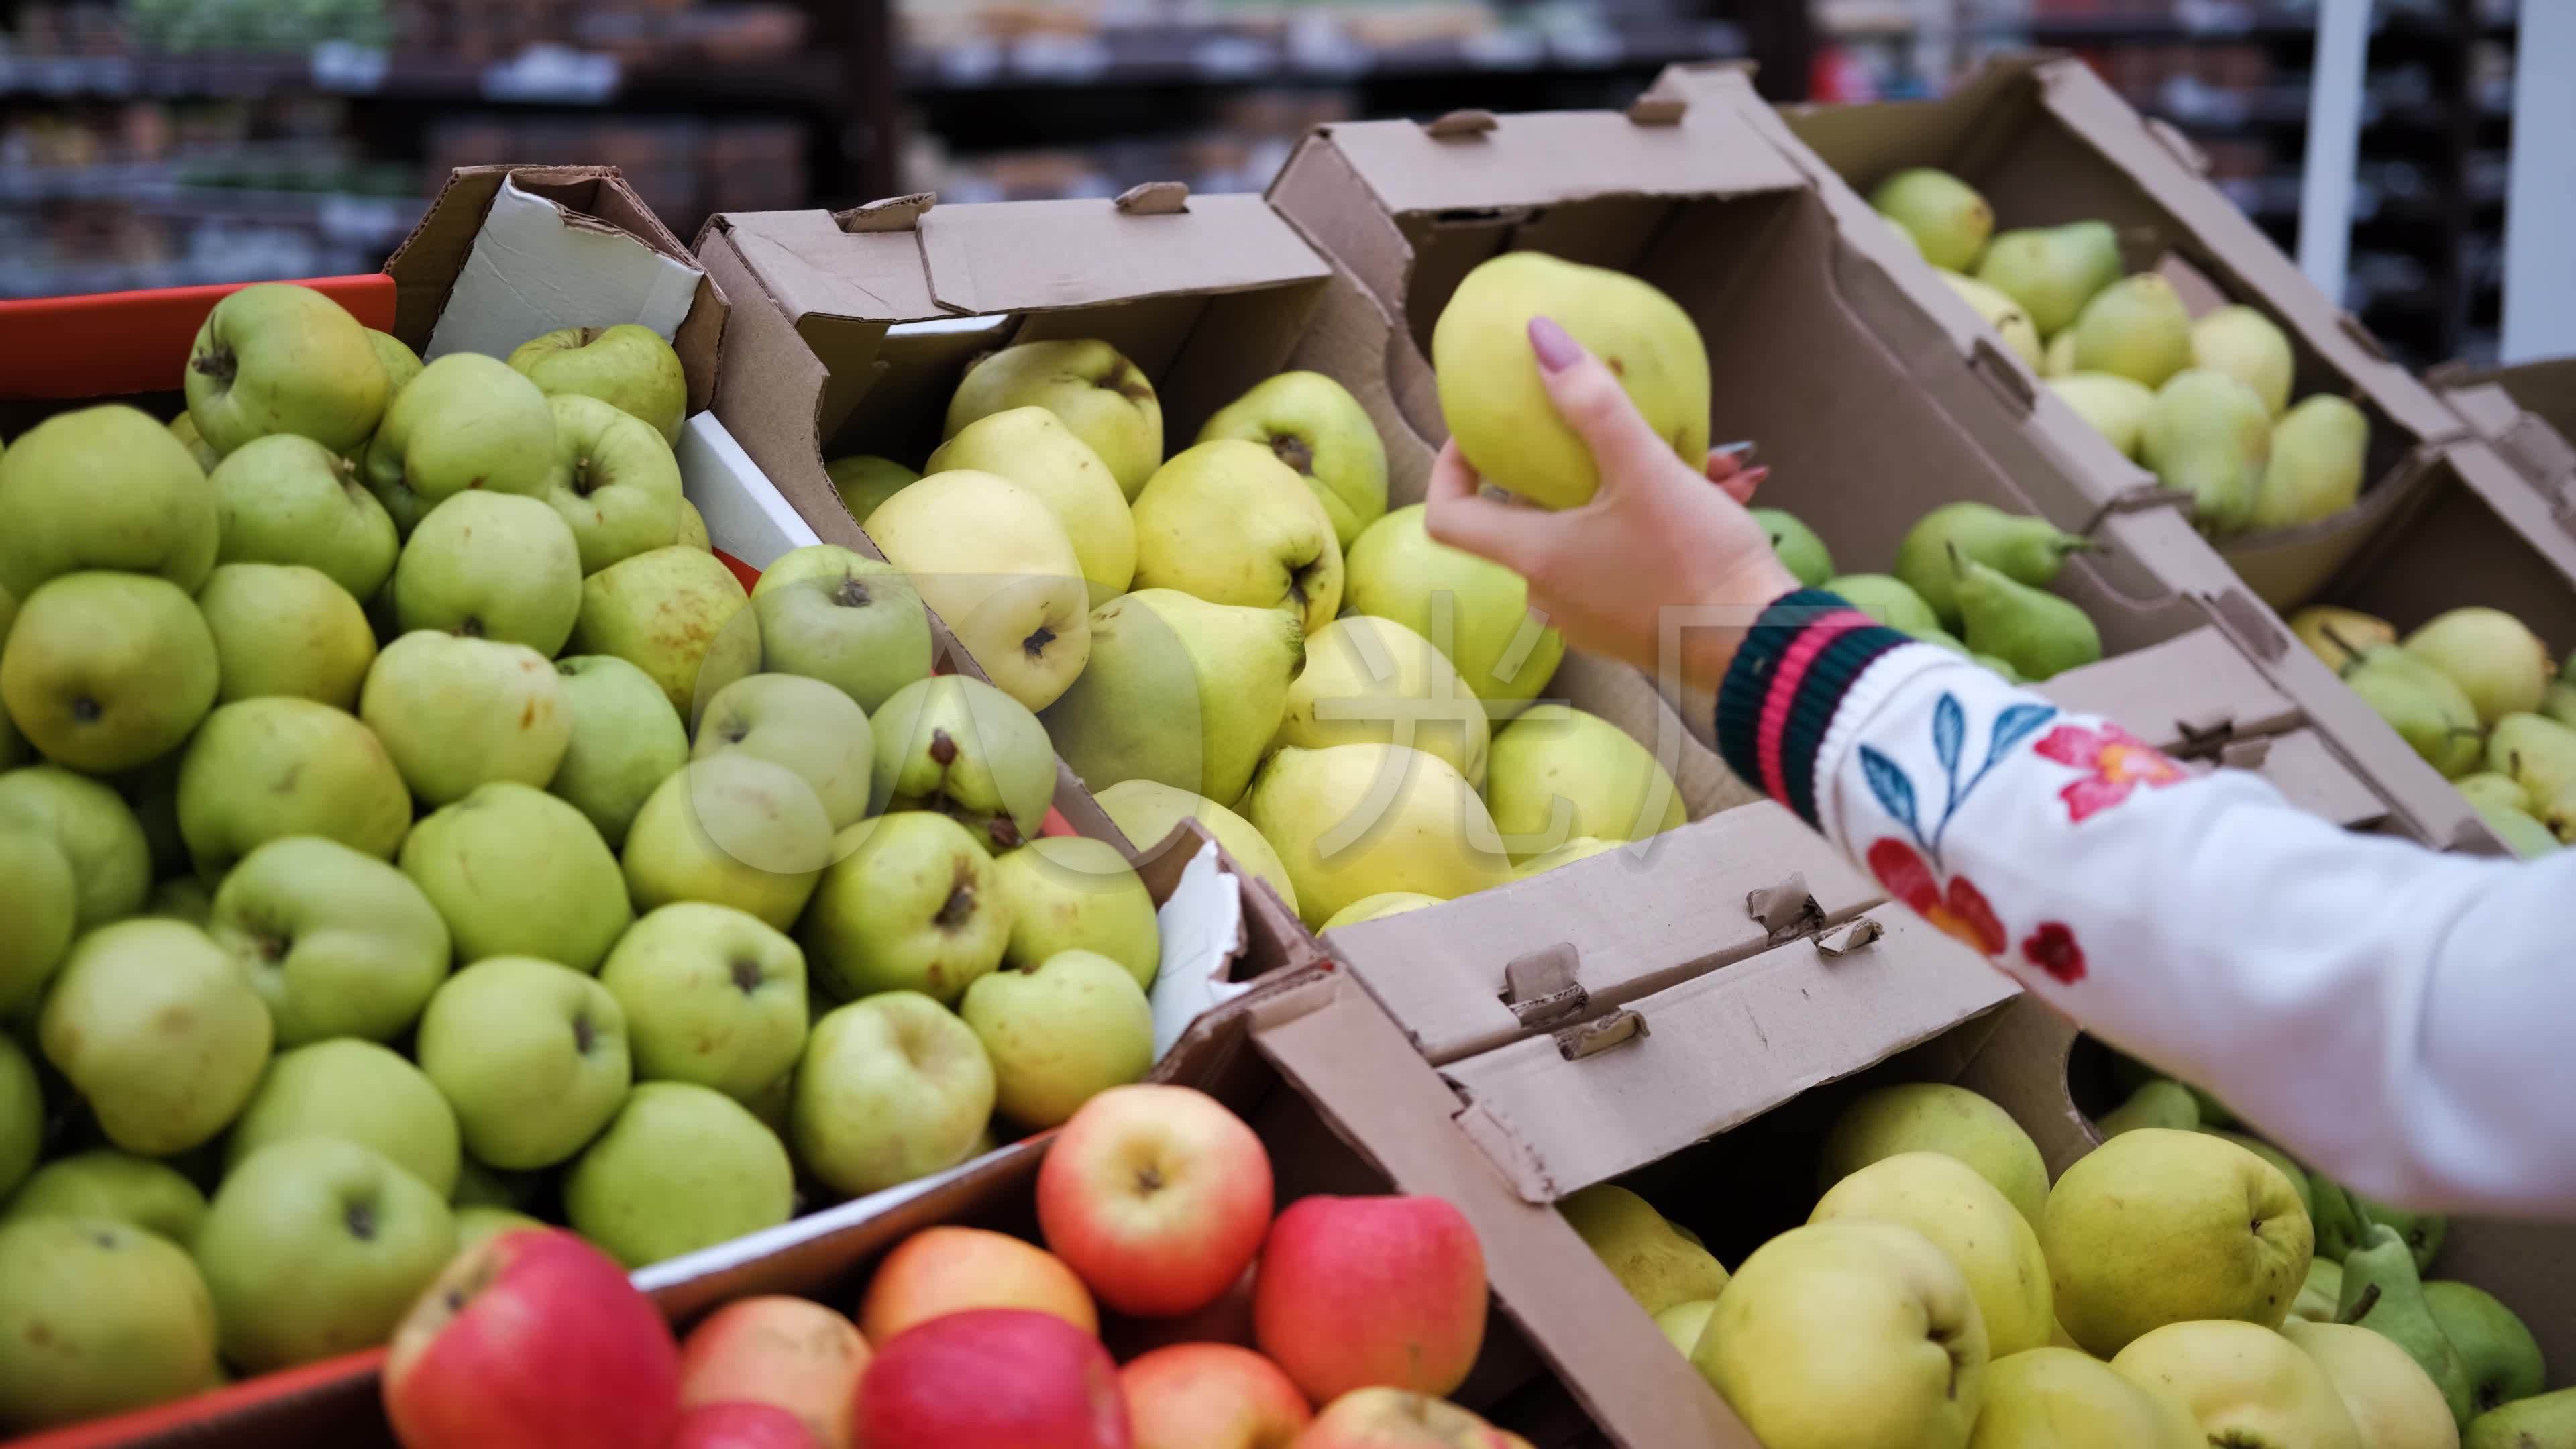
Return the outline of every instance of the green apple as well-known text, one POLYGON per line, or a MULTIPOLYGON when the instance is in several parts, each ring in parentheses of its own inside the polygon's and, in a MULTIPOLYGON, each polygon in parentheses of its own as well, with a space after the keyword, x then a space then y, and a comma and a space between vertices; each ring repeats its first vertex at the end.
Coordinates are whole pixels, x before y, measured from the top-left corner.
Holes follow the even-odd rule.
POLYGON ((875 760, 870 811, 936 810, 953 817, 990 847, 1003 850, 1035 837, 1051 804, 1056 782, 1055 756, 1044 727, 1030 710, 998 688, 964 676, 942 674, 898 690, 873 717, 875 760))
POLYGON ((581 606, 582 559, 573 528, 541 499, 475 490, 460 493, 432 507, 414 527, 394 571, 392 586, 397 625, 404 631, 432 630, 521 644, 551 658, 570 635, 581 606))
POLYGON ((812 553, 824 549, 846 556, 848 564, 827 574, 801 574, 772 584, 785 560, 765 574, 750 596, 759 627, 762 670, 817 678, 840 689, 873 715, 898 690, 932 674, 933 645, 927 610, 909 579, 891 565, 824 544, 797 553, 812 553))
POLYGON ((1268 447, 1281 462, 1303 477, 1332 521, 1338 543, 1346 550, 1387 508, 1387 460, 1380 436, 1363 406, 1338 381, 1310 370, 1272 376, 1211 417, 1197 436, 1200 443, 1232 437, 1268 447))
MULTIPOLYGON (((1570 1195, 1557 1205, 1561 1216, 1643 1310, 1657 1317, 1685 1303, 1714 1301, 1728 1284, 1728 1272, 1699 1239, 1669 1221, 1648 1200, 1615 1183, 1599 1183, 1570 1195)), ((1680 1344, 1686 1355, 1697 1340, 1694 1332, 1689 1343, 1680 1344)))
POLYGON ((142 828, 150 850, 153 873, 157 882, 191 873, 191 865, 178 815, 178 790, 186 752, 185 747, 166 754, 115 781, 142 828))
POLYGON ((768 593, 805 579, 826 578, 836 581, 855 576, 871 576, 892 566, 839 545, 817 543, 793 549, 779 556, 763 571, 750 592, 750 598, 756 601, 768 593))
POLYGON ((215 1305, 225 1359, 248 1371, 263 1372, 381 1345, 455 1252, 455 1230, 449 1206, 438 1193, 378 1151, 339 1137, 307 1135, 275 1140, 235 1164, 214 1196, 193 1247, 215 1305))
POLYGON ((891 497, 863 522, 867 533, 890 561, 902 568, 948 629, 999 687, 1034 711, 1061 695, 1088 661, 1089 586, 1060 518, 1038 494, 994 473, 957 469, 931 476, 891 497))
POLYGON ((1153 850, 1185 819, 1195 819, 1242 871, 1265 884, 1292 913, 1299 909, 1295 887, 1276 849, 1256 828, 1223 803, 1148 780, 1130 780, 1096 793, 1097 803, 1129 844, 1141 853, 1153 850))
POLYGON ((958 1012, 985 1048, 995 1077, 997 1111, 1031 1130, 1061 1125, 1098 1092, 1142 1080, 1154 1065, 1154 1024, 1150 1001, 1125 966, 1098 953, 1077 949, 1057 953, 1032 969, 1007 967, 979 977, 966 990, 958 1012))
POLYGON ((46 1216, 16 1219, 0 1226, 0 1431, 32 1430, 150 1406, 215 1387, 223 1380, 216 1356, 217 1325, 207 1286, 186 1252, 163 1237, 109 1219, 46 1216))
POLYGON ((2185 1320, 2241 1320, 2276 1329, 2301 1289, 2313 1251, 2313 1227, 2284 1175, 2263 1158, 2212 1135, 2161 1128, 2140 1128, 2118 1134, 2065 1170, 2052 1189, 2037 1228, 2052 1278, 2056 1317, 2078 1344, 2098 1356, 2117 1354, 2141 1334, 2185 1320))
POLYGON ((597 398, 574 393, 550 398, 556 425, 558 465, 543 496, 570 527, 578 545, 581 571, 586 575, 643 552, 677 544, 682 479, 670 443, 648 423, 597 398))
POLYGON ((804 909, 835 849, 827 813, 803 778, 783 766, 745 754, 727 753, 691 763, 662 782, 637 813, 623 846, 622 865, 628 890, 637 908, 650 911, 676 901, 703 901, 734 907, 781 931, 790 928, 804 909))
POLYGON ((218 879, 246 854, 268 841, 291 836, 322 836, 379 858, 391 858, 412 823, 412 799, 392 758, 374 732, 349 714, 309 700, 273 696, 221 706, 210 715, 189 744, 180 772, 177 802, 180 828, 197 869, 205 879, 218 879))
POLYGON ((417 629, 385 646, 364 685, 358 714, 382 742, 413 794, 427 806, 448 804, 489 782, 514 782, 542 788, 552 779, 570 742, 571 720, 561 680, 547 656, 522 644, 417 629))
POLYGON ((530 957, 496 956, 459 970, 433 997, 422 1019, 415 1049, 421 1067, 456 1110, 466 1148, 477 1160, 507 1171, 548 1167, 572 1156, 611 1119, 632 1081, 623 1010, 600 982, 569 968, 530 957))
POLYGON ((1516 864, 1575 837, 1631 842, 1677 828, 1687 821, 1679 791, 1653 751, 1601 717, 1558 704, 1532 705, 1493 734, 1484 795, 1516 864))
POLYGON ((307 1136, 332 1137, 371 1148, 445 1199, 453 1190, 459 1169, 460 1139, 456 1115, 428 1078, 412 1062, 374 1042, 335 1038, 276 1055, 233 1127, 227 1146, 227 1171, 237 1171, 249 1156, 272 1143, 307 1136))
POLYGON ((417 353, 400 339, 380 330, 369 328, 366 332, 367 339, 386 376, 386 398, 388 406, 424 369, 424 363, 417 353))
POLYGON ((491 956, 533 956, 586 972, 595 970, 633 918, 618 861, 579 810, 549 793, 513 782, 494 782, 420 820, 404 843, 399 864, 448 924, 459 957, 469 961, 491 956))
POLYGON ((826 467, 827 474, 846 510, 854 520, 864 520, 889 497, 920 478, 919 472, 895 460, 873 455, 850 455, 831 460, 826 467))
POLYGON ((146 918, 100 928, 79 940, 45 1001, 37 1028, 44 1054, 86 1099, 110 1142, 130 1152, 163 1157, 209 1141, 229 1123, 250 1095, 269 1057, 274 1032, 267 1010, 224 952, 203 931, 178 922, 146 918))
POLYGON ((211 474, 221 461, 224 455, 205 442, 190 415, 183 411, 168 422, 168 430, 186 449, 202 470, 211 474))
POLYGON ((267 1004, 281 1048, 342 1036, 388 1042, 407 1031, 449 971, 451 933, 435 907, 411 879, 382 860, 320 836, 271 840, 244 856, 217 888, 208 919, 208 932, 267 1004))
POLYGON ((156 575, 184 590, 194 590, 214 564, 218 546, 217 508, 203 472, 181 444, 147 414, 120 404, 61 413, 26 431, 0 453, 0 588, 23 601, 44 581, 65 573, 98 568, 156 575))
POLYGON ((1828 1131, 1819 1154, 1818 1192, 1867 1164, 1900 1152, 1941 1151, 1966 1163, 2000 1191, 2036 1229, 2051 1188, 2048 1171, 2036 1145, 2005 1109, 1972 1091, 1946 1083, 1899 1083, 1865 1092, 1845 1107, 1828 1131))
POLYGON ((288 283, 266 283, 243 287, 216 303, 195 337, 184 376, 188 410, 205 442, 227 455, 258 437, 282 433, 305 436, 340 454, 354 450, 375 431, 386 407, 388 380, 365 328, 337 302, 316 290, 288 283))
POLYGON ((643 1267, 784 1223, 794 1214, 794 1170, 781 1140, 741 1104, 720 1092, 684 1082, 645 1082, 632 1089, 616 1116, 567 1171, 562 1188, 567 1219, 574 1229, 630 1269, 643 1267))
POLYGON ((1396 509, 1365 530, 1349 554, 1344 604, 1351 612, 1392 619, 1432 642, 1452 663, 1470 688, 1489 705, 1496 720, 1510 717, 1544 689, 1565 652, 1562 636, 1529 611, 1527 582, 1508 568, 1430 540, 1425 529, 1422 505, 1396 509))
POLYGON ((1135 588, 1173 588, 1214 603, 1285 610, 1299 617, 1310 635, 1338 614, 1344 598, 1344 561, 1331 518, 1301 477, 1260 444, 1228 438, 1198 444, 1161 466, 1134 502, 1137 556, 1135 588))
POLYGON ((599 979, 624 1009, 636 1074, 641 1079, 689 1082, 750 1101, 791 1071, 801 1052, 809 1025, 803 952, 787 936, 740 910, 703 902, 677 902, 648 912, 620 939, 602 967, 599 979))
POLYGON ((451 1196, 452 1203, 460 1208, 482 1206, 521 1212, 533 1211, 538 1203, 554 1186, 552 1178, 542 1171, 504 1171, 480 1162, 469 1153, 461 1158, 457 1184, 451 1196))
POLYGON ((704 760, 721 753, 740 753, 786 767, 806 781, 825 810, 829 825, 836 831, 856 822, 867 813, 875 754, 868 715, 842 691, 824 682, 781 672, 748 675, 724 687, 707 702, 699 722, 692 758, 704 760))
POLYGON ((579 396, 599 400, 652 427, 668 445, 676 443, 687 404, 687 382, 682 365, 670 344, 651 328, 631 323, 604 327, 569 327, 545 333, 517 347, 507 361, 551 397, 579 396))
POLYGON ((24 823, 0 819, 0 879, 9 882, 10 910, 0 921, 0 1014, 34 998, 69 953, 80 909, 79 885, 67 856, 51 837, 24 823))
POLYGON ((800 929, 812 978, 832 999, 849 1000, 884 991, 917 991, 945 1004, 954 1003, 974 980, 999 965, 1014 921, 1009 903, 993 889, 993 860, 973 835, 943 814, 903 810, 854 826, 835 845, 852 847, 824 873, 800 929))
POLYGON ((189 1179, 165 1163, 109 1149, 98 1149, 57 1159, 36 1170, 0 1210, 0 1222, 40 1216, 101 1218, 141 1227, 183 1246, 191 1242, 206 1210, 206 1197, 189 1179))
POLYGON ((998 856, 991 871, 994 891, 1010 912, 1012 924, 1003 959, 1005 966, 1029 972, 1064 951, 1096 952, 1120 964, 1142 989, 1150 990, 1160 967, 1160 942, 1155 902, 1119 848, 1105 841, 1079 836, 1048 836, 998 856))
POLYGON ((140 914, 177 920, 203 928, 207 927, 212 917, 213 893, 203 881, 192 874, 165 879, 156 884, 140 914))
POLYGON ((323 571, 357 600, 372 597, 392 575, 401 544, 392 517, 360 481, 354 464, 307 438, 277 433, 254 441, 216 465, 210 475, 220 527, 218 562, 297 564, 323 571))
POLYGON ((33 761, 34 753, 8 716, 5 706, 0 706, 0 772, 15 769, 33 761))
POLYGON ((997 1098, 993 1067, 975 1033, 938 1001, 914 991, 891 991, 840 1007, 817 1021, 795 1078, 788 1131, 798 1159, 815 1178, 844 1195, 860 1196, 907 1182, 965 1161, 987 1126, 997 1098))
POLYGON ((679 505, 679 520, 676 537, 676 545, 704 551, 712 551, 712 542, 703 516, 695 504, 683 495, 679 505))
POLYGON ((1473 786, 1485 788, 1492 733, 1486 706, 1441 651, 1412 629, 1392 619, 1352 613, 1327 624, 1308 640, 1302 667, 1288 687, 1275 745, 1315 748, 1348 743, 1382 742, 1418 749, 1448 761, 1473 786))
POLYGON ((958 431, 927 459, 925 475, 966 468, 1001 476, 1037 495, 1054 512, 1075 552, 1094 607, 1128 591, 1136 563, 1136 533, 1127 497, 1098 454, 1053 414, 1040 406, 1009 408, 978 419, 958 431))
MULTIPOLYGON (((1441 898, 1416 892, 1396 891, 1378 893, 1363 897, 1342 908, 1315 930, 1318 935, 1340 928, 1407 912, 1442 903, 1441 898)), ((1526 868, 1518 874, 1537 873, 1526 868)))
POLYGON ((688 733, 659 686, 638 667, 612 656, 577 656, 559 660, 556 665, 571 712, 571 729, 564 756, 548 788, 583 812, 613 849, 622 845, 634 817, 656 786, 686 765, 689 755, 688 733))
POLYGON ((1210 603, 1174 589, 1152 587, 1109 601, 1091 615, 1092 655, 1083 673, 1047 710, 1042 723, 1068 766, 1090 785, 1102 788, 1124 779, 1145 778, 1227 799, 1238 798, 1279 730, 1288 690, 1306 653, 1307 638, 1297 617, 1278 609, 1210 603))
POLYGON ((747 595, 730 568, 708 552, 676 545, 637 554, 583 580, 579 613, 570 643, 573 653, 614 655, 638 666, 661 685, 672 706, 686 719, 693 718, 704 673, 708 692, 756 669, 761 645, 756 626, 727 628, 747 604, 747 595))
POLYGON ((270 696, 302 697, 345 710, 353 709, 376 652, 375 636, 358 602, 327 575, 307 566, 260 563, 229 563, 218 566, 199 590, 196 601, 213 641, 220 666, 219 702, 270 696))
POLYGON ((180 745, 214 704, 221 672, 215 644, 204 617, 181 589, 159 577, 130 573, 84 572, 59 575, 35 589, 24 601, 0 659, 0 701, 30 744, 56 763, 91 773, 117 772, 146 764, 180 745))
POLYGON ((137 912, 151 889, 152 863, 146 836, 128 805, 111 787, 55 766, 38 765, 0 773, 0 828, 21 827, 50 840, 68 863, 78 891, 75 935, 137 912))
POLYGON ((556 463, 554 416, 541 389, 496 357, 455 352, 428 364, 389 406, 361 464, 365 482, 405 534, 431 509, 455 494, 471 490, 533 496, 543 493, 556 463))
POLYGON ((454 1206, 452 1213, 456 1234, 457 1253, 460 1257, 472 1252, 490 1239, 506 1232, 532 1228, 543 1229, 549 1226, 539 1219, 507 1208, 481 1204, 454 1206))
POLYGON ((35 1071, 24 1050, 10 1036, 0 1032, 0 1199, 4 1199, 32 1171, 44 1136, 45 1120, 44 1102, 35 1071))
POLYGON ((967 425, 994 413, 1025 406, 1040 406, 1055 414, 1106 463, 1127 499, 1134 500, 1163 458, 1163 419, 1156 391, 1142 370, 1106 341, 1064 340, 1020 344, 1000 349, 972 361, 946 413, 943 438, 955 438, 967 425))

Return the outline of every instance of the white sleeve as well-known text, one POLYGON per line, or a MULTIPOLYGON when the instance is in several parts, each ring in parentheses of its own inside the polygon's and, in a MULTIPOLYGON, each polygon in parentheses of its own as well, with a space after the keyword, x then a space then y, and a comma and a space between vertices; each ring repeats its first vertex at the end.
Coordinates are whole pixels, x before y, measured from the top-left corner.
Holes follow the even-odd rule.
POLYGON ((2208 1089, 2301 1160, 2370 1196, 2423 1210, 2576 1216, 2576 952, 2568 945, 2576 850, 2522 864, 2445 855, 2396 839, 2348 833, 2290 806, 2263 779, 2237 770, 2197 776, 2099 718, 2070 714, 1940 649, 1911 644, 1881 654, 1852 681, 1815 751, 1814 797, 1821 829, 1899 899, 1966 941, 2095 1035, 2208 1089))

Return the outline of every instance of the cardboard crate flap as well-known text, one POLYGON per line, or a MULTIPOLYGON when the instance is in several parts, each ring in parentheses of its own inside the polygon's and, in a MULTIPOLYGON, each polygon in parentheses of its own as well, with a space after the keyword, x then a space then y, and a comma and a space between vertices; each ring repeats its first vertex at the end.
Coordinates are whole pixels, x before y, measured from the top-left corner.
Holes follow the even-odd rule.
POLYGON ((1738 195, 1800 188, 1804 180, 1784 157, 1763 148, 1726 144, 1713 115, 1704 124, 1686 110, 1675 124, 1644 124, 1618 112, 1556 112, 1498 117, 1492 128, 1445 135, 1407 121, 1368 122, 1330 126, 1320 136, 1342 150, 1393 215, 1531 207, 1619 193, 1661 197, 1738 195))

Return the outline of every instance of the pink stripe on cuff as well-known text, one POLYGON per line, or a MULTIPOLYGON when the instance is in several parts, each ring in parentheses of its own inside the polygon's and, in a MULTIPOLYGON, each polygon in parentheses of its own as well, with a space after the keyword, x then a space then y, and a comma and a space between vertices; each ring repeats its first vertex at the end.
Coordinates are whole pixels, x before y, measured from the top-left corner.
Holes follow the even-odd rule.
POLYGON ((1757 727, 1756 750, 1762 776, 1761 787, 1774 799, 1785 803, 1789 798, 1783 760, 1783 742, 1789 717, 1800 686, 1814 659, 1835 639, 1857 628, 1875 627, 1875 621, 1854 609, 1823 615, 1807 627, 1784 652, 1764 701, 1757 727))

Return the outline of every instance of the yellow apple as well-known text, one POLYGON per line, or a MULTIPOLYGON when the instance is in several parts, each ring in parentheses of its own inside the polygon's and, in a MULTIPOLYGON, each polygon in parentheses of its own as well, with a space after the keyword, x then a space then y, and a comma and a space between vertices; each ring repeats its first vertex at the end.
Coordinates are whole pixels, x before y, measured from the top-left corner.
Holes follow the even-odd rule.
POLYGON ((1088 588, 1075 549, 1056 514, 1039 495, 995 474, 959 469, 930 476, 895 494, 864 521, 864 528, 889 560, 906 571, 926 601, 1001 690, 1034 712, 1055 701, 1082 671, 1090 652, 1088 588))
POLYGON ((1091 590, 1090 602, 1096 607, 1127 591, 1135 572, 1136 532, 1124 493, 1097 454, 1052 413, 1041 407, 1020 407, 994 413, 967 425, 929 456, 924 472, 929 475, 960 469, 985 471, 1008 479, 1041 497, 1063 526, 1091 590))
POLYGON ((1351 744, 1317 750, 1281 749, 1258 772, 1244 800, 1246 818, 1281 854, 1306 921, 1316 926, 1365 896, 1401 889, 1450 900, 1509 880, 1509 864, 1485 806, 1463 777, 1438 757, 1392 745, 1351 744))
POLYGON ((2138 1337, 2111 1359, 2111 1369, 2136 1382, 2166 1388, 2182 1398, 2211 1444, 2234 1449, 2365 1449, 2357 1427, 2326 1372, 2287 1338, 2261 1325, 2232 1320, 2173 1322, 2138 1337))
POLYGON ((1950 1257, 1965 1275, 1985 1321, 1990 1348, 2000 1358, 2047 1344, 2053 1324, 2048 1266, 2033 1228, 1996 1189, 1963 1162, 1936 1152, 1908 1152, 1881 1159, 1841 1179, 1814 1207, 1809 1222, 1854 1218, 1896 1222, 1915 1228, 1950 1257))

